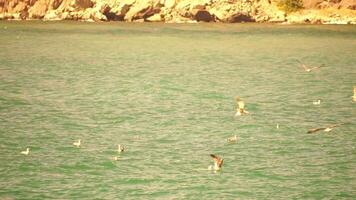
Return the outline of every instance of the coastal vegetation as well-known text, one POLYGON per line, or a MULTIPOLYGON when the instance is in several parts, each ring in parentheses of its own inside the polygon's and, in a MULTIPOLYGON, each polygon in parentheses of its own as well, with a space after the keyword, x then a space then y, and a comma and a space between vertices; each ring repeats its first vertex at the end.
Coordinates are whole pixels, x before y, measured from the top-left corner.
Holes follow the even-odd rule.
POLYGON ((281 0, 278 4, 279 7, 287 13, 289 13, 297 11, 303 8, 303 1, 301 0, 281 0))

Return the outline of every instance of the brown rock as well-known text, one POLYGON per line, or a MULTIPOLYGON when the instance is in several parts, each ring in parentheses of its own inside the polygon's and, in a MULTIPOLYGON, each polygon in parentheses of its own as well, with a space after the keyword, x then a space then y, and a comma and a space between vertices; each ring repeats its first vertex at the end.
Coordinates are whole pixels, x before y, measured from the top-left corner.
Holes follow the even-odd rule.
POLYGON ((238 13, 236 14, 235 14, 231 16, 227 19, 227 22, 231 23, 244 22, 255 22, 255 20, 250 16, 246 14, 238 13))
POLYGON ((341 8, 345 8, 353 10, 356 10, 356 0, 342 0, 339 4, 341 8))
POLYGON ((150 17, 146 18, 146 21, 153 22, 161 22, 163 19, 160 13, 158 13, 150 17))
POLYGON ((45 15, 48 9, 48 2, 45 0, 38 0, 29 10, 29 17, 31 18, 38 19, 42 19, 45 15))
POLYGON ((164 7, 169 8, 173 8, 176 4, 176 0, 165 0, 164 3, 164 7))
POLYGON ((203 9, 194 9, 191 11, 193 18, 194 19, 198 21, 198 22, 201 21, 207 22, 214 21, 214 18, 207 10, 203 9))
MULTIPOLYGON (((140 3, 132 5, 130 8, 130 9, 126 14, 124 18, 125 20, 130 21, 141 19, 145 19, 150 17, 154 15, 155 14, 160 13, 160 7, 155 7, 149 2, 140 2, 140 3)), ((157 5, 159 5, 158 3, 157 5)))

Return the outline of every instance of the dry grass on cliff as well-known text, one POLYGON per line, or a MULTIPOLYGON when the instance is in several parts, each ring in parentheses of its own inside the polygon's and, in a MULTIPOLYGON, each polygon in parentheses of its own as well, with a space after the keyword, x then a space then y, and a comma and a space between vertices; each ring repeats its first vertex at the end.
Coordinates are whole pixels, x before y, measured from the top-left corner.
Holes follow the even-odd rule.
POLYGON ((278 7, 287 13, 291 13, 299 10, 303 8, 303 1, 301 0, 280 0, 277 5, 278 5, 278 7))

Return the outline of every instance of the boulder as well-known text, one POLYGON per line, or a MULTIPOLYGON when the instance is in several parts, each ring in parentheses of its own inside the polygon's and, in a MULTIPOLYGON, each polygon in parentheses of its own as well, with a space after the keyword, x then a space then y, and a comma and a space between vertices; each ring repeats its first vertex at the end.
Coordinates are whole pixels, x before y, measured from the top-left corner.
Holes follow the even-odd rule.
POLYGON ((351 9, 352 10, 356 10, 356 0, 342 0, 339 4, 341 8, 351 9))
POLYGON ((146 18, 146 21, 153 22, 159 22, 163 21, 163 19, 160 13, 158 13, 150 17, 146 18))
POLYGON ((214 18, 207 10, 203 9, 193 9, 191 12, 192 15, 194 20, 199 21, 197 22, 201 21, 206 22, 214 21, 214 18))
POLYGON ((72 0, 69 5, 74 8, 79 9, 84 9, 93 7, 94 3, 90 0, 72 0))
POLYGON ((47 11, 49 6, 48 1, 44 0, 38 0, 29 10, 29 18, 40 19, 42 19, 45 15, 47 11))
POLYGON ((228 13, 229 12, 224 9, 222 9, 218 7, 218 8, 216 7, 212 7, 209 11, 210 14, 214 16, 215 16, 216 19, 220 21, 226 21, 228 13))
POLYGON ((237 13, 231 16, 227 19, 227 22, 231 23, 244 22, 255 22, 255 21, 252 17, 247 14, 239 13, 237 13))
POLYGON ((94 3, 90 0, 58 0, 62 2, 61 3, 58 7, 57 9, 61 11, 75 11, 82 10, 93 7, 94 5, 94 3))
POLYGON ((110 10, 108 14, 112 16, 106 16, 110 19, 115 18, 112 20, 116 20, 123 21, 125 16, 130 9, 131 7, 135 2, 135 0, 122 0, 124 1, 120 1, 117 3, 110 4, 111 9, 110 10))
POLYGON ((168 8, 172 8, 176 6, 176 0, 165 0, 164 3, 164 7, 168 8))
POLYGON ((149 2, 143 2, 143 1, 136 4, 132 5, 129 10, 126 14, 124 18, 127 21, 132 21, 140 19, 145 19, 150 17, 154 15, 155 14, 160 13, 160 7, 155 7, 149 2))
POLYGON ((45 14, 45 15, 43 19, 46 20, 51 20, 51 21, 55 20, 59 20, 63 19, 61 17, 61 13, 56 10, 51 10, 49 11, 45 14))

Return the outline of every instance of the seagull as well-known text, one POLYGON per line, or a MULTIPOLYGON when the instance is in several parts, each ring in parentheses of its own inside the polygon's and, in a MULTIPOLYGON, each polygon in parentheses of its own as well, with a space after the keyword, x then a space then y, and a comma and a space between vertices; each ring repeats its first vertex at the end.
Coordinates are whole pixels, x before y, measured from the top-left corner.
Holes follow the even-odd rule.
POLYGON ((223 163, 223 159, 222 159, 219 157, 213 154, 211 154, 210 155, 213 159, 214 161, 214 165, 210 165, 208 169, 211 170, 212 170, 216 171, 221 169, 223 163))
POLYGON ((112 160, 117 161, 120 159, 118 158, 120 157, 116 156, 112 158, 112 160))
POLYGON ((279 129, 279 124, 277 122, 276 128, 279 129))
POLYGON ((303 67, 304 71, 309 72, 310 72, 315 69, 317 69, 324 66, 324 64, 322 64, 322 65, 310 68, 308 67, 304 64, 298 60, 296 61, 298 62, 302 65, 300 66, 303 67))
POLYGON ((227 138, 227 142, 230 143, 236 143, 238 139, 236 134, 235 136, 234 134, 234 136, 227 138))
POLYGON ((81 142, 80 138, 78 141, 73 143, 74 146, 79 147, 80 147, 81 143, 81 142))
POLYGON ((352 97, 353 102, 356 102, 356 84, 354 87, 353 93, 354 91, 354 95, 352 97))
POLYGON ((119 143, 117 151, 120 153, 125 151, 125 149, 123 145, 122 147, 119 143))
POLYGON ((28 148, 26 148, 26 151, 21 151, 21 154, 28 155, 30 151, 30 149, 28 148))
POLYGON ((317 101, 313 101, 313 105, 320 105, 321 101, 319 98, 317 101))
POLYGON ((311 134, 322 130, 326 132, 331 132, 329 131, 333 130, 333 128, 337 127, 343 124, 342 122, 341 124, 331 125, 332 126, 317 128, 309 129, 307 133, 311 134))
POLYGON ((248 114, 249 112, 245 110, 245 106, 244 102, 239 98, 241 97, 236 97, 236 101, 237 105, 238 108, 236 109, 237 111, 235 115, 236 116, 240 116, 244 114, 248 114))

